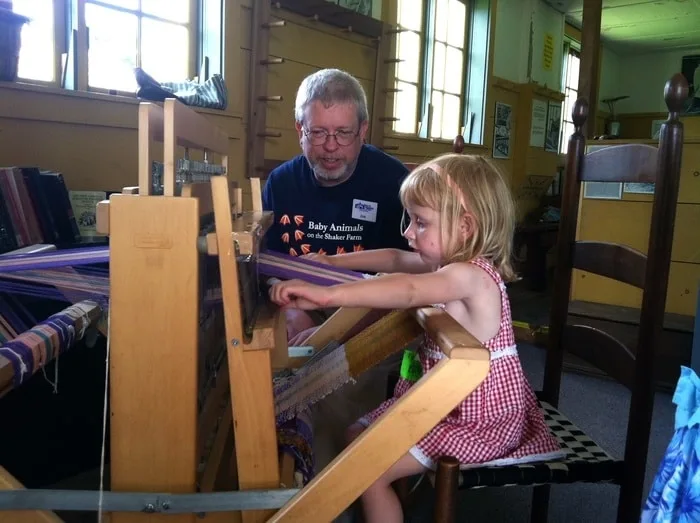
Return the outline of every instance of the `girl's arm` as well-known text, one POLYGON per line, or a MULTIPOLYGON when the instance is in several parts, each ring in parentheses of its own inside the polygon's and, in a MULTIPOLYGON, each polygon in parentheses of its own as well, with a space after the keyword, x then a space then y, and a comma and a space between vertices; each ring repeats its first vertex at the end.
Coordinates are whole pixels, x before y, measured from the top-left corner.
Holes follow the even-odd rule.
POLYGON ((303 257, 345 269, 364 272, 391 273, 410 273, 415 274, 429 272, 432 268, 423 261, 418 253, 394 249, 378 249, 333 255, 326 255, 310 254, 303 257))
POLYGON ((394 274, 366 280, 336 285, 328 287, 312 285, 298 280, 292 280, 276 284, 271 290, 271 299, 279 305, 310 309, 322 307, 361 307, 391 309, 403 309, 423 306, 469 298, 480 283, 478 278, 488 278, 482 271, 468 263, 453 263, 435 272, 420 274, 394 274))

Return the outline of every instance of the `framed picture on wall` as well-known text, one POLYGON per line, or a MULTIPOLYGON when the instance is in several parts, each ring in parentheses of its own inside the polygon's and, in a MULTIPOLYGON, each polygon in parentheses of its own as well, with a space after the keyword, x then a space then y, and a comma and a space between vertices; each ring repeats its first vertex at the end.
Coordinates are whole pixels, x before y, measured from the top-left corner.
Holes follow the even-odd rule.
POLYGON ((510 143, 512 120, 512 106, 500 102, 496 102, 495 107, 495 112, 494 133, 492 153, 493 158, 497 158, 502 159, 509 158, 510 154, 510 143))
POLYGON ((561 102, 552 102, 550 101, 548 105, 547 118, 547 123, 545 139, 545 151, 557 153, 559 152, 559 143, 561 131, 561 110, 562 112, 561 102))
POLYGON ((368 16, 372 16, 372 0, 326 0, 346 8, 363 15, 368 16))
POLYGON ((623 183, 605 182, 584 182, 584 198, 593 199, 601 199, 620 200, 622 196, 623 183))
POLYGON ((624 192, 632 194, 654 194, 655 188, 655 183, 624 183, 624 192))

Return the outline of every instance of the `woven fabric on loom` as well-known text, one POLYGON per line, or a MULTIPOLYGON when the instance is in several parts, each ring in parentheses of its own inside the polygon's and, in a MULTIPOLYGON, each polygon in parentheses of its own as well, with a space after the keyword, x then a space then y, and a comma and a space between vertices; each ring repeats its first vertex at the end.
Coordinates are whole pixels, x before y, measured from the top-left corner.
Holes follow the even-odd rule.
POLYGON ((312 423, 310 414, 307 410, 299 413, 296 417, 278 424, 277 429, 278 448, 280 453, 288 453, 294 458, 295 464, 295 472, 294 485, 285 485, 289 488, 303 488, 315 475, 315 465, 313 457, 313 445, 312 423))
POLYGON ((4 358, 9 361, 13 371, 13 387, 18 387, 48 362, 69 348, 77 341, 83 338, 87 327, 91 323, 88 317, 89 310, 95 307, 95 303, 81 302, 49 317, 32 328, 0 346, 0 360, 4 358))
POLYGON ((324 355, 303 366, 290 375, 284 376, 279 376, 274 379, 274 389, 276 414, 278 425, 295 417, 315 403, 353 379, 350 375, 348 363, 345 352, 345 347, 341 345, 324 355))

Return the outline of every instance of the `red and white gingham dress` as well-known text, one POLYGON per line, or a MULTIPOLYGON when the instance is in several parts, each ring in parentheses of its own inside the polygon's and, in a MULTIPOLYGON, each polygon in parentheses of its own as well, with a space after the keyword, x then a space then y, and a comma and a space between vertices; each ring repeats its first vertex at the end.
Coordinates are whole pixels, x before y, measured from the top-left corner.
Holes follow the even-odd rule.
MULTIPOLYGON (((483 344, 491 353, 491 367, 485 381, 409 451, 424 466, 434 469, 436 460, 442 456, 455 456, 464 466, 481 464, 500 465, 561 458, 565 456, 557 441, 549 432, 533 391, 523 373, 517 351, 512 324, 510 306, 505 285, 499 274, 489 262, 483 259, 477 259, 471 262, 486 271, 499 285, 502 305, 500 329, 494 337, 483 344)), ((418 351, 424 375, 430 371, 444 355, 430 337, 426 335, 418 351)), ((373 422, 412 386, 411 382, 400 379, 395 388, 394 397, 385 401, 377 408, 357 421, 366 427, 373 422)))

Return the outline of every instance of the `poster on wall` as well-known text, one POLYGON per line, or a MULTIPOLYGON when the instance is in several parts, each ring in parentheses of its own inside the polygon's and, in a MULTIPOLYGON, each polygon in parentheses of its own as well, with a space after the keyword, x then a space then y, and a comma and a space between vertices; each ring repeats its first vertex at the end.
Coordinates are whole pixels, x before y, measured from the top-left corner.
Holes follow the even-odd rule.
POLYGON ((554 51, 554 36, 550 33, 544 33, 543 58, 543 69, 546 71, 550 71, 552 70, 554 51))
POLYGON ((543 100, 533 99, 531 119, 530 146, 540 148, 545 146, 545 137, 547 118, 547 102, 543 100))
POLYGON ((559 152, 559 143, 561 131, 561 102, 549 102, 548 106, 547 125, 545 140, 545 151, 557 153, 559 152))
POLYGON ((496 101, 495 108, 494 138, 493 141, 493 150, 492 154, 493 158, 509 158, 511 125, 512 106, 496 101))

